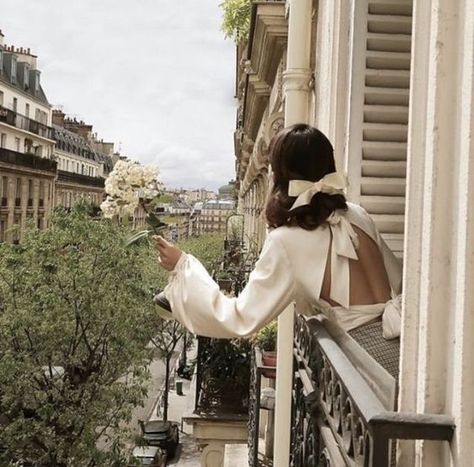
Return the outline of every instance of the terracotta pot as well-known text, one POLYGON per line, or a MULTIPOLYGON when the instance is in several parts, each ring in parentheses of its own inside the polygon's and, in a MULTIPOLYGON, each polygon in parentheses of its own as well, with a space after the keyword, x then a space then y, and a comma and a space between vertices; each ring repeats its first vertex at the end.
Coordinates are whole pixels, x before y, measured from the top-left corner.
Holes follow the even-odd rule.
POLYGON ((262 371, 263 376, 264 376, 271 379, 275 379, 276 377, 277 354, 277 352, 275 351, 263 351, 262 353, 262 357, 263 365, 266 366, 275 368, 273 369, 266 369, 262 371))

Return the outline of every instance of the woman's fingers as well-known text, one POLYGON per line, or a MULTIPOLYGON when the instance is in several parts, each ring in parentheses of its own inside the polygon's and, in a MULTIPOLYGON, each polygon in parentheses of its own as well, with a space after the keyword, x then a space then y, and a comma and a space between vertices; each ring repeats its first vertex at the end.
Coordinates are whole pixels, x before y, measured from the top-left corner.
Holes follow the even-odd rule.
POLYGON ((159 254, 159 261, 162 267, 168 270, 173 270, 181 254, 181 250, 165 239, 161 235, 156 235, 152 237, 159 254))

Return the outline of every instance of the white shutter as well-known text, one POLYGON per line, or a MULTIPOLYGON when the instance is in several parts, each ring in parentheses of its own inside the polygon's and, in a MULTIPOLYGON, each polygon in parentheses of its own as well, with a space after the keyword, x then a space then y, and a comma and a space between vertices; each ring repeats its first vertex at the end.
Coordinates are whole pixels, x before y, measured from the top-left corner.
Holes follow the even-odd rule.
POLYGON ((360 203, 370 213, 388 244, 398 256, 402 256, 403 248, 404 216, 405 202, 408 113, 409 95, 412 4, 411 0, 386 0, 368 1, 368 13, 366 49, 366 64, 363 113, 360 203))

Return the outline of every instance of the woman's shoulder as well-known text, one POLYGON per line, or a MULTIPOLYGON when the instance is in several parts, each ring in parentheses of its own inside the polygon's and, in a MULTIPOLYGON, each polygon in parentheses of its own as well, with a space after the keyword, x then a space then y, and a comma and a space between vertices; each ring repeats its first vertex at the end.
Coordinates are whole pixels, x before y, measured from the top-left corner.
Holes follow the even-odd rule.
POLYGON ((376 227, 374 222, 367 211, 361 206, 357 204, 348 202, 348 208, 346 212, 346 218, 350 223, 355 225, 360 228, 364 231, 370 236, 374 239, 377 239, 378 235, 376 227))
POLYGON ((304 246, 312 239, 316 239, 327 234, 327 229, 324 224, 313 230, 305 229, 299 226, 282 226, 269 230, 267 237, 272 241, 277 243, 281 243, 287 247, 304 246))

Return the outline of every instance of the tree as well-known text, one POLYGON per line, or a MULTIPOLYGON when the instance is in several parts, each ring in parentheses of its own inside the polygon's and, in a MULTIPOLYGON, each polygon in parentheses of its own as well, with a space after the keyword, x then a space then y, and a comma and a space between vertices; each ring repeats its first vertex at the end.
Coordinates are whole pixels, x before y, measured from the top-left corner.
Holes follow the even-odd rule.
POLYGON ((215 233, 213 234, 206 234, 196 237, 191 237, 179 243, 179 247, 184 251, 191 254, 201 261, 205 268, 210 272, 215 269, 218 263, 222 260, 224 252, 224 235, 215 233))
POLYGON ((5 449, 0 456, 1 466, 18 461, 38 466, 74 466, 125 465, 123 425, 131 418, 132 408, 141 404, 146 395, 149 376, 148 366, 151 355, 147 345, 149 337, 148 327, 154 316, 151 291, 152 279, 146 272, 151 269, 146 262, 155 261, 147 245, 126 247, 126 232, 119 230, 111 222, 92 220, 83 206, 78 206, 69 214, 60 210, 53 215, 50 228, 44 231, 30 230, 21 246, 0 244, 0 411, 1 415, 0 445, 5 449), (96 447, 99 439, 106 441, 110 449, 104 451, 96 447))
MULTIPOLYGON (((187 331, 179 322, 172 320, 168 320, 168 321, 160 319, 160 321, 154 330, 153 335, 150 340, 158 351, 160 357, 164 359, 165 365, 165 385, 163 395, 163 420, 168 421, 168 399, 169 391, 170 369, 171 361, 179 341, 183 339, 187 331)), ((187 349, 183 348, 184 353, 187 349)))
MULTIPOLYGON (((168 415, 168 402, 169 390, 170 368, 171 361, 180 340, 183 340, 182 358, 181 362, 182 366, 186 364, 186 352, 187 348, 191 343, 191 339, 187 339, 187 330, 176 321, 172 320, 163 320, 156 314, 154 318, 153 325, 148 327, 151 332, 150 337, 150 341, 158 351, 160 357, 164 359, 165 365, 165 384, 163 396, 163 418, 166 422, 168 415)), ((179 246, 182 250, 194 255, 202 262, 205 267, 211 270, 222 257, 223 251, 223 236, 219 234, 207 234, 201 236, 188 239, 180 243, 179 246)), ((156 271, 156 266, 150 262, 146 265, 153 268, 156 283, 160 289, 164 288, 167 282, 168 274, 161 268, 156 271)))
POLYGON ((220 5, 224 12, 223 22, 222 27, 225 37, 234 39, 237 44, 244 42, 248 39, 252 4, 252 0, 224 0, 222 4, 220 5))

